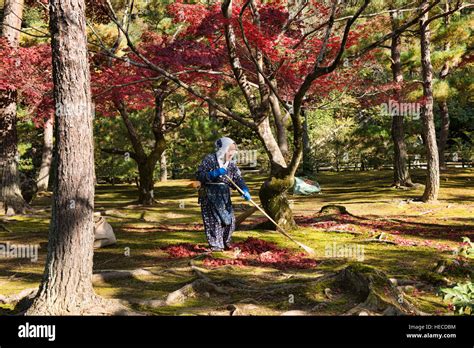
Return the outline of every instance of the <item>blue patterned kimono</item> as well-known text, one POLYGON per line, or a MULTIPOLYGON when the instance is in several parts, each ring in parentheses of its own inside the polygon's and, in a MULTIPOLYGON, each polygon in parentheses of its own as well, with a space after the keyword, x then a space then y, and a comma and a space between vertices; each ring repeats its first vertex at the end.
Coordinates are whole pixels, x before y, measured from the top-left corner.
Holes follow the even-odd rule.
MULTIPOLYGON (((196 173, 196 177, 201 183, 198 202, 201 206, 201 211, 205 229, 206 236, 210 247, 216 249, 223 249, 231 243, 232 234, 235 229, 235 218, 232 206, 230 188, 236 189, 223 175, 211 181, 209 172, 219 168, 219 164, 215 153, 205 156, 196 173)), ((235 162, 231 161, 227 168, 227 175, 243 190, 248 189, 235 162)))

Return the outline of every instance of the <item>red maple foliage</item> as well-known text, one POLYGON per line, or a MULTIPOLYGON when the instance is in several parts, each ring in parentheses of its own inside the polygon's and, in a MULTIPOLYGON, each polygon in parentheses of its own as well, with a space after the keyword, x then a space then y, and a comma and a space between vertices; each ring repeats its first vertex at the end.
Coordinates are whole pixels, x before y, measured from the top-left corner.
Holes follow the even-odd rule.
MULTIPOLYGON (((258 72, 249 52, 257 49, 263 54, 266 72, 272 71, 272 75, 277 83, 279 93, 284 100, 291 101, 306 76, 314 69, 315 60, 323 44, 323 38, 319 35, 305 35, 305 32, 317 23, 327 21, 330 8, 312 0, 304 16, 290 17, 287 1, 275 1, 269 2, 254 1, 256 12, 254 17, 248 10, 241 13, 245 1, 235 0, 232 9, 233 15, 230 21, 234 28, 237 41, 237 53, 240 63, 247 72, 251 83, 258 84, 258 72), (306 18, 313 16, 312 22, 306 18), (240 27, 239 18, 243 21, 240 27)), ((220 4, 189 3, 180 0, 172 3, 167 7, 167 12, 176 25, 176 32, 168 34, 145 31, 136 47, 153 64, 164 68, 171 73, 177 74, 180 80, 209 95, 216 95, 221 87, 235 85, 235 79, 229 61, 224 29, 227 20, 223 16, 220 4)), ((153 100, 151 93, 153 86, 152 79, 159 78, 159 74, 143 67, 137 67, 127 61, 141 61, 132 51, 124 57, 125 61, 116 61, 110 65, 98 67, 93 74, 93 84, 99 111, 107 115, 116 111, 111 107, 115 100, 126 100, 132 110, 149 107, 153 100)), ((359 68, 373 59, 373 55, 368 55, 319 78, 314 82, 306 100, 309 104, 315 99, 319 100, 334 90, 342 90, 348 86, 367 85, 358 75, 359 68)), ((345 48, 350 49, 358 44, 372 32, 380 20, 375 18, 355 27, 350 33, 345 48)), ((327 46, 327 54, 321 65, 329 64, 335 57, 338 51, 342 34, 340 30, 334 30, 327 46)))
MULTIPOLYGON (((279 247, 274 243, 268 242, 257 238, 249 237, 245 241, 233 244, 233 250, 235 254, 235 258, 219 258, 211 256, 206 256, 203 261, 203 265, 207 267, 219 267, 227 265, 240 266, 249 266, 270 267, 280 269, 308 269, 316 267, 317 263, 316 260, 309 258, 303 253, 296 253, 291 250, 279 247)), ((187 243, 178 244, 169 246, 162 249, 166 252, 173 258, 187 258, 196 256, 209 251, 206 247, 187 243)))
POLYGON ((254 266, 265 267, 270 267, 280 269, 308 269, 316 267, 317 263, 316 260, 309 258, 303 253, 296 253, 288 249, 278 247, 275 243, 268 242, 257 238, 249 237, 244 242, 234 243, 233 250, 240 249, 236 259, 222 259, 211 257, 207 257, 204 261, 204 265, 210 267, 219 267, 225 265, 254 266))
POLYGON ((53 82, 52 81, 51 50, 49 45, 45 44, 40 44, 29 47, 12 48, 5 38, 0 38, 0 79, 0 90, 17 90, 18 102, 29 109, 35 123, 40 125, 45 118, 51 117, 53 108, 52 95, 53 82))
POLYGON ((172 245, 162 248, 162 250, 163 250, 169 254, 172 258, 182 258, 193 257, 197 255, 208 251, 208 249, 204 246, 187 243, 179 243, 181 244, 172 245))
MULTIPOLYGON (((329 18, 329 8, 316 1, 311 1, 305 16, 290 17, 286 1, 261 2, 255 1, 257 22, 249 11, 241 11, 245 1, 234 1, 230 23, 234 27, 237 40, 237 52, 241 64, 250 74, 251 82, 258 84, 257 71, 248 51, 257 49, 262 52, 267 67, 274 70, 273 74, 277 82, 279 90, 284 99, 291 100, 306 76, 311 72, 323 42, 319 36, 306 36, 305 32, 315 25, 306 19, 312 16, 323 22, 329 18), (242 25, 238 22, 241 17, 242 25)), ((168 12, 173 18, 175 23, 186 26, 176 36, 172 47, 167 48, 174 51, 173 57, 180 60, 182 50, 192 52, 182 68, 187 71, 194 68, 204 69, 202 58, 212 57, 213 61, 207 60, 209 69, 217 70, 222 73, 223 80, 230 80, 227 76, 231 75, 231 68, 228 63, 227 49, 223 27, 226 23, 219 4, 206 5, 201 3, 192 4, 178 1, 168 7, 168 12), (193 43, 200 45, 196 56, 191 48, 193 43)), ((354 84, 354 79, 358 79, 356 72, 364 62, 370 61, 366 56, 364 61, 355 60, 349 65, 316 80, 311 91, 316 92, 319 98, 334 90, 341 90, 349 84, 354 84)), ((351 31, 346 44, 346 49, 353 47, 370 32, 373 20, 351 31)), ((329 64, 337 54, 341 39, 340 32, 336 31, 330 38, 327 48, 328 52, 321 65, 329 64)), ((206 75, 205 71, 196 74, 206 75)), ((150 45, 148 52, 153 51, 150 45)))

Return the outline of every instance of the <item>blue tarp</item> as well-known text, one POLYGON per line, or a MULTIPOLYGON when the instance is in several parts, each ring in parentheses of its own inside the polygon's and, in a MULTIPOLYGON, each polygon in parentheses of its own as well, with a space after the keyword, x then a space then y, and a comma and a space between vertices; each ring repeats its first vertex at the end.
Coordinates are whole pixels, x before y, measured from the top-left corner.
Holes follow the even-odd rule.
POLYGON ((304 179, 296 177, 295 178, 295 184, 293 188, 293 193, 296 195, 309 195, 322 192, 320 186, 316 181, 312 180, 306 180, 311 182, 312 184, 307 183, 304 179))

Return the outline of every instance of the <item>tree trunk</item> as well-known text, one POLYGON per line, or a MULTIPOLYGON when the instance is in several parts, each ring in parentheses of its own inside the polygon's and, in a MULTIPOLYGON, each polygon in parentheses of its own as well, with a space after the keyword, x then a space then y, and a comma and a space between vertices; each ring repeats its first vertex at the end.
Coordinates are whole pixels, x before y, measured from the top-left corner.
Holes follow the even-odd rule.
MULTIPOLYGON (((154 171, 158 161, 161 161, 167 146, 164 134, 166 117, 163 110, 164 106, 164 102, 169 93, 166 87, 167 84, 163 82, 161 86, 155 90, 155 114, 152 120, 151 129, 155 139, 152 150, 147 155, 141 139, 129 116, 128 112, 123 102, 115 102, 115 106, 119 112, 126 127, 128 136, 134 150, 130 155, 137 163, 139 175, 138 182, 138 192, 139 190, 138 204, 149 205, 154 205, 154 171)), ((123 151, 114 151, 117 153, 123 153, 123 151)))
MULTIPOLYGON (((286 229, 290 230, 296 227, 292 211, 289 205, 287 194, 288 190, 293 186, 294 180, 294 173, 290 173, 287 168, 285 161, 277 143, 271 131, 269 120, 267 116, 258 126, 258 134, 262 143, 264 146, 270 161, 270 176, 262 185, 259 192, 259 197, 264 210, 281 226, 286 229)), ((270 221, 262 226, 271 230, 276 228, 270 221)))
POLYGON ((404 116, 394 116, 392 120, 392 139, 394 143, 394 179, 393 186, 400 187, 412 187, 413 185, 409 171, 407 162, 408 157, 406 149, 406 145, 404 139, 404 116))
POLYGON ((163 152, 162 156, 161 154, 160 165, 160 181, 162 182, 166 182, 168 177, 167 166, 167 159, 166 152, 163 152))
POLYGON ((46 265, 42 283, 38 293, 27 313, 29 315, 75 315, 87 313, 94 310, 100 301, 93 291, 92 280, 94 229, 93 217, 94 203, 94 163, 92 115, 92 107, 90 88, 90 80, 86 36, 85 7, 84 0, 50 0, 50 28, 52 39, 54 95, 56 106, 55 123, 56 141, 55 148, 56 160, 54 164, 54 195, 46 265))
MULTIPOLYGON (((267 84, 263 76, 264 64, 262 51, 256 50, 254 63, 258 70, 258 87, 260 94, 260 101, 258 101, 253 89, 250 84, 245 70, 242 66, 238 54, 238 46, 232 22, 233 0, 224 0, 221 5, 222 13, 225 19, 224 26, 227 52, 234 77, 243 94, 250 112, 253 116, 254 122, 250 126, 258 135, 269 158, 270 166, 270 177, 262 184, 259 194, 262 205, 269 215, 284 228, 293 228, 295 224, 291 210, 289 206, 286 194, 293 184, 296 167, 291 172, 288 168, 284 154, 286 141, 282 138, 277 141, 273 135, 268 115, 272 110, 277 117, 279 105, 277 105, 276 95, 272 96, 271 88, 267 84)), ((254 25, 259 26, 258 11, 254 11, 254 25)), ((297 159, 298 164, 301 159, 299 155, 300 149, 298 149, 296 158, 293 154, 292 162, 297 159)), ((283 128, 278 129, 278 121, 277 122, 277 133, 283 137, 284 132, 283 128)), ((283 120, 280 116, 278 120, 283 120)))
MULTIPOLYGON (((422 198, 423 202, 431 202, 436 201, 438 197, 440 181, 439 176, 439 160, 434 121, 433 108, 433 84, 432 79, 433 75, 433 71, 430 54, 430 32, 429 25, 425 24, 428 19, 428 12, 420 19, 420 29, 421 59, 422 75, 423 85, 424 103, 422 109, 422 124, 425 141, 427 164, 427 176, 425 188, 422 198)), ((425 10, 428 6, 428 1, 423 1, 421 8, 425 10)))
MULTIPOLYGON (((289 189, 293 188, 294 180, 294 175, 278 175, 272 173, 270 178, 265 181, 262 185, 259 192, 259 198, 264 209, 280 226, 286 230, 291 230, 297 227, 297 226, 294 220, 293 213, 289 204, 287 194, 289 189)), ((276 228, 273 223, 269 222, 263 226, 269 229, 274 229, 276 228)))
MULTIPOLYGON (((278 99, 273 92, 271 92, 269 98, 272 113, 274 117, 276 132, 277 140, 280 150, 282 154, 285 159, 289 159, 288 137, 287 132, 287 119, 283 114, 278 99)), ((276 82, 273 83, 276 89, 276 82)))
POLYGON ((147 205, 149 206, 154 204, 154 169, 156 165, 156 162, 147 163, 142 164, 138 163, 139 175, 139 196, 138 203, 143 205, 147 205))
POLYGON ((2 36, 6 38, 12 47, 18 47, 19 43, 21 25, 23 16, 24 4, 24 0, 5 0, 4 3, 3 13, 4 13, 2 25, 2 36))
POLYGON ((164 97, 167 95, 164 95, 162 100, 159 98, 155 98, 155 103, 157 108, 162 108, 155 111, 160 114, 155 115, 155 119, 159 123, 153 128, 156 128, 155 141, 163 141, 163 147, 162 152, 160 156, 160 181, 163 182, 167 181, 167 168, 166 145, 165 140, 162 133, 166 130, 165 125, 166 119, 165 114, 162 109, 164 101, 164 97))
POLYGON ((37 183, 38 192, 43 192, 48 190, 48 186, 51 167, 52 160, 53 142, 53 118, 49 118, 44 125, 43 141, 43 145, 42 160, 40 170, 38 174, 37 183))
MULTIPOLYGON (((19 173, 18 166, 19 161, 18 156, 18 139, 16 126, 17 122, 16 107, 16 100, 17 92, 13 90, 0 91, 0 179, 1 183, 0 190, 0 209, 4 210, 7 214, 20 214, 24 213, 27 205, 21 194, 19 173)), ((2 37, 5 37, 13 48, 17 48, 19 44, 19 38, 24 5, 24 0, 6 0, 4 4, 4 15, 2 25, 2 37)))
POLYGON ((303 150, 304 148, 303 155, 303 174, 305 175, 309 175, 313 174, 313 163, 311 153, 311 149, 309 136, 308 129, 308 121, 306 112, 302 108, 301 112, 304 118, 303 127, 303 150))
POLYGON ((438 103, 440 109, 441 123, 439 138, 439 142, 438 147, 439 145, 438 153, 439 151, 439 163, 440 169, 446 169, 445 152, 449 133, 450 119, 449 114, 448 105, 446 100, 443 100, 438 103))
MULTIPOLYGON (((440 119, 441 123, 440 130, 438 147, 439 157, 439 161, 440 169, 446 169, 446 165, 445 152, 449 135, 449 131, 450 121, 448 105, 447 100, 442 100, 438 103, 440 111, 440 119)), ((439 74, 439 78, 444 81, 448 75, 450 71, 450 63, 448 58, 443 65, 439 74)), ((449 37, 446 38, 447 41, 444 46, 444 51, 449 51, 450 45, 449 37)), ((450 9, 450 0, 445 0, 445 10, 447 13, 450 9)), ((446 28, 448 27, 450 20, 449 16, 444 17, 444 24, 446 28)))
MULTIPOLYGON (((394 115, 392 119, 391 133, 394 146, 394 179, 393 186, 400 187, 409 187, 413 186, 407 163, 408 156, 406 148, 404 125, 404 116, 400 114, 401 115, 394 115)), ((401 62, 401 38, 399 35, 392 38, 391 49, 391 53, 392 63, 391 68, 394 82, 401 84, 403 81, 403 76, 401 62)), ((396 14, 391 13, 392 30, 396 30, 397 26, 396 22, 397 18, 396 14)), ((398 102, 400 102, 400 93, 397 93, 398 102)))

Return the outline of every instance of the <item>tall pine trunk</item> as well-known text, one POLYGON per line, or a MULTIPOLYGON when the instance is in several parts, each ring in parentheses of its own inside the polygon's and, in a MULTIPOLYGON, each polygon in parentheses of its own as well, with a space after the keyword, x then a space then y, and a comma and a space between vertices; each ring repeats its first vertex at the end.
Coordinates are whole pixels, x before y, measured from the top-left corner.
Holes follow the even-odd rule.
POLYGON ((53 118, 50 118, 44 122, 43 141, 43 145, 41 166, 38 175, 37 180, 37 184, 38 192, 43 192, 48 190, 48 186, 53 154, 53 118))
POLYGON ((48 246, 48 255, 43 279, 38 293, 27 313, 31 315, 50 315, 83 314, 94 308, 99 301, 93 290, 92 278, 94 230, 93 218, 94 202, 94 164, 91 89, 86 37, 85 7, 84 0, 50 0, 50 28, 52 40, 54 93, 56 108, 55 120, 56 124, 55 131, 56 136, 55 151, 57 158, 54 165, 54 196, 48 246))
MULTIPOLYGON (((0 209, 4 210, 7 214, 21 214, 25 212, 26 204, 21 194, 19 173, 18 166, 19 162, 18 147, 17 122, 16 106, 17 94, 16 90, 0 90, 0 192, 0 209)), ((19 40, 24 4, 24 0, 6 0, 4 4, 4 14, 2 24, 1 33, 8 41, 11 47, 17 48, 19 44, 19 40)))
MULTIPOLYGON (((447 100, 445 99, 438 102, 440 112, 440 123, 439 144, 438 142, 439 163, 440 169, 446 169, 446 165, 445 152, 449 135, 450 120, 448 104, 447 100)), ((439 76, 440 80, 445 80, 450 72, 450 65, 449 60, 446 60, 441 69, 439 76)), ((450 47, 449 37, 445 39, 449 41, 447 41, 444 46, 444 51, 449 51, 450 47)), ((450 20, 449 16, 444 17, 444 26, 447 28, 449 24, 450 20)), ((450 9, 450 4, 449 0, 446 0, 445 5, 445 10, 447 13, 450 9)))
MULTIPOLYGON (((422 109, 422 127, 424 136, 427 162, 427 175, 425 189, 422 198, 423 202, 432 202, 437 200, 438 196, 440 183, 439 172, 439 161, 433 110, 433 68, 431 62, 430 52, 431 36, 428 22, 428 12, 420 19, 420 30, 421 60, 422 74, 424 101, 422 109)), ((428 1, 423 1, 421 8, 425 9, 429 6, 428 1)))
MULTIPOLYGON (((408 167, 408 157, 405 140, 404 117, 404 115, 393 115, 391 129, 391 134, 394 146, 394 177, 393 186, 400 187, 409 187, 413 186, 408 167)), ((392 37, 391 48, 392 68, 393 82, 401 84, 403 81, 403 75, 401 61, 401 39, 400 35, 392 37)), ((392 13, 391 16, 392 26, 392 30, 396 30, 396 15, 392 13)), ((397 93, 398 101, 400 103, 400 93, 397 93)))
POLYGON ((440 121, 441 121, 439 137, 438 149, 439 155, 439 163, 440 169, 446 169, 445 151, 446 149, 449 133, 450 121, 448 105, 447 100, 443 100, 438 103, 440 111, 440 121))

